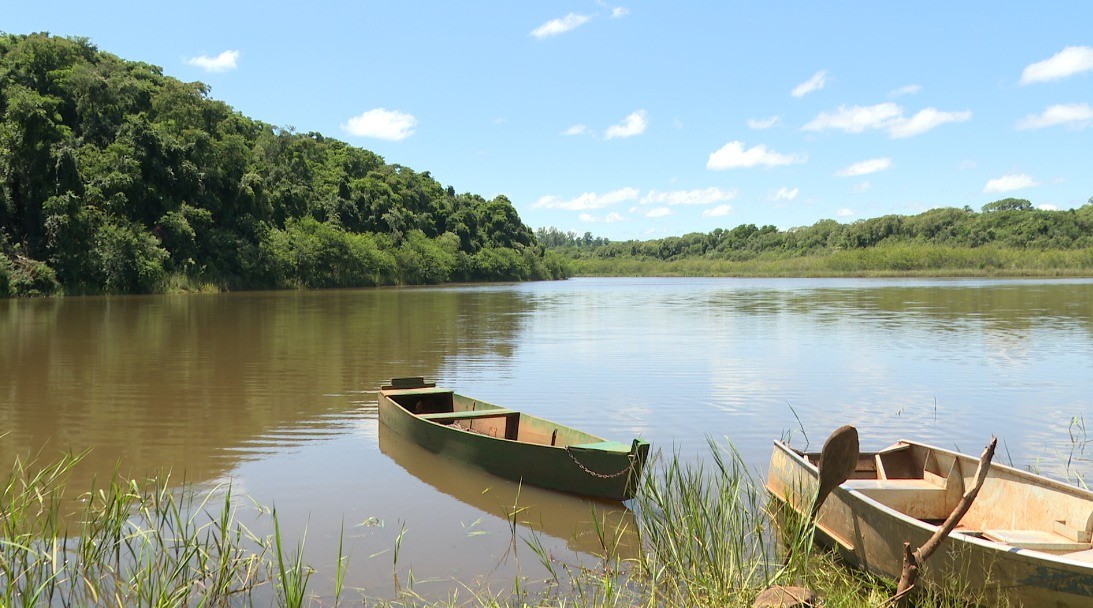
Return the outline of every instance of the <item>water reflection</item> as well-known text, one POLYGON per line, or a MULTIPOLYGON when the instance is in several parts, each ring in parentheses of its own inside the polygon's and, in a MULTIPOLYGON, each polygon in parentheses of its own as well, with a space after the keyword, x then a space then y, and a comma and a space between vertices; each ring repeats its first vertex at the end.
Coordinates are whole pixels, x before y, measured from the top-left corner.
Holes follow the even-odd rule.
POLYGON ((283 450, 342 432, 340 422, 360 408, 361 400, 324 398, 378 385, 385 379, 412 370, 431 375, 447 359, 471 352, 502 358, 509 357, 521 331, 521 317, 507 312, 527 310, 522 293, 508 292, 486 294, 457 290, 364 290, 337 292, 292 292, 209 295, 0 301, 0 426, 7 434, 0 444, 0 463, 41 450, 45 458, 62 451, 92 449, 84 464, 88 475, 111 470, 118 461, 132 475, 171 468, 194 482, 225 477, 242 459, 262 457, 269 450, 283 450))
POLYGON ((593 501, 512 482, 437 455, 391 431, 386 425, 379 424, 379 449, 413 476, 441 492, 507 522, 549 535, 564 542, 573 551, 625 559, 636 558, 639 546, 633 514, 623 504, 593 501))

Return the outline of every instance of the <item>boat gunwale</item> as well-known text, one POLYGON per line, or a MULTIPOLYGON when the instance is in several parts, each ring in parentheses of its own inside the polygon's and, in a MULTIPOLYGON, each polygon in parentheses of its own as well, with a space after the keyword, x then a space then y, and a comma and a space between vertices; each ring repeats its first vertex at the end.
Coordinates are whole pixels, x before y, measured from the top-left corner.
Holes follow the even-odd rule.
MULTIPOLYGON (((984 549, 1023 557, 1029 560, 1059 562, 1066 565, 1093 570, 1093 562, 1064 557, 1066 554, 1056 554, 1030 549, 1026 549, 964 533, 954 530, 949 536, 955 540, 979 546, 984 549)), ((931 535, 939 529, 941 525, 928 523, 903 513, 870 497, 858 490, 844 487, 841 483, 835 490, 848 493, 852 498, 881 513, 917 528, 931 535)), ((807 456, 810 452, 801 452, 780 440, 774 440, 775 447, 781 450, 812 476, 818 479, 819 475, 818 468, 810 462, 807 456)), ((1008 472, 1017 473, 1067 488, 1073 489, 1093 501, 1093 492, 1007 466, 1000 464, 996 465, 992 463, 992 468, 997 466, 1008 472)), ((978 460, 968 455, 923 443, 907 440, 898 440, 899 443, 936 450, 971 461, 978 460)), ((768 491, 779 500, 785 501, 785 498, 770 490, 768 485, 768 491)), ((861 452, 866 455, 880 453, 879 452, 861 452)))

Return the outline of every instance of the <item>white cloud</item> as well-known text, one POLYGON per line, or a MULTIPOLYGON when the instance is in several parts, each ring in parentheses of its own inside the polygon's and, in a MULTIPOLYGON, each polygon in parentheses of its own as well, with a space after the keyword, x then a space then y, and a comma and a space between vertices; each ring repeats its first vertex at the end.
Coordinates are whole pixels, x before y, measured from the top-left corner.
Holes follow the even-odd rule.
POLYGON ((1059 209, 1058 205, 1048 204, 1040 204, 1035 207, 1040 210, 1051 211, 1058 211, 1059 209))
POLYGON ((625 221, 623 216, 616 212, 612 212, 607 215, 605 219, 606 223, 613 223, 625 221))
POLYGON ((862 193, 866 192, 871 188, 871 184, 867 181, 863 181, 862 183, 856 184, 852 187, 852 191, 856 193, 862 193))
POLYGON ((973 114, 969 111, 951 112, 941 111, 935 108, 924 108, 909 119, 904 117, 902 108, 891 101, 870 106, 840 106, 833 113, 823 112, 801 128, 806 131, 821 131, 831 129, 852 133, 859 133, 867 129, 886 129, 892 138, 903 138, 921 134, 948 122, 961 122, 969 120, 973 114))
POLYGON ((645 215, 645 217, 650 218, 658 218, 667 216, 671 214, 671 210, 666 207, 659 207, 649 210, 645 215))
POLYGON ((1022 71, 1021 84, 1044 82, 1061 79, 1083 72, 1093 70, 1093 47, 1080 46, 1069 46, 1048 59, 1029 65, 1022 71))
POLYGON ((629 9, 624 7, 615 7, 612 9, 611 18, 619 18, 629 14, 629 9))
POLYGON ((799 195, 799 188, 787 189, 786 187, 782 187, 771 196, 771 200, 776 201, 781 200, 792 201, 799 195))
POLYGON ((1059 125, 1068 125, 1077 129, 1083 129, 1093 123, 1093 108, 1087 103, 1079 104, 1061 104, 1049 106, 1041 115, 1030 115, 1019 121, 1016 125, 1016 129, 1035 129, 1059 125))
POLYGON ((590 18, 589 16, 575 13, 570 13, 564 17, 547 21, 532 31, 531 35, 541 40, 550 37, 558 35, 572 30, 586 23, 590 18))
POLYGON ((582 222, 596 222, 597 218, 591 214, 585 213, 580 213, 578 216, 578 220, 582 222))
POLYGON ((892 98, 915 94, 921 91, 921 86, 916 84, 910 84, 912 85, 907 85, 894 90, 889 93, 889 97, 892 98))
POLYGON ((733 209, 730 205, 724 204, 710 209, 704 210, 701 217, 723 217, 729 215, 733 209))
POLYGON ((889 133, 891 138, 903 138, 921 134, 947 123, 954 122, 964 122, 971 119, 972 115, 971 111, 953 112, 944 112, 931 107, 923 109, 909 119, 897 119, 889 128, 889 133))
POLYGON ((776 115, 771 117, 760 119, 747 119, 747 126, 752 129, 759 130, 764 130, 776 126, 780 121, 780 117, 776 115))
POLYGON ((203 55, 196 57, 187 60, 187 64, 199 67, 208 72, 223 72, 236 69, 240 53, 238 50, 227 50, 214 57, 203 55))
POLYGON ((796 98, 800 98, 809 93, 823 88, 826 83, 827 70, 821 70, 813 75, 809 80, 798 85, 792 90, 791 95, 796 98))
POLYGON ((391 141, 400 141, 412 135, 417 124, 417 120, 413 115, 397 111, 390 111, 383 108, 376 108, 349 119, 346 124, 341 125, 342 129, 355 136, 376 138, 391 141))
POLYGON ((808 155, 790 155, 780 154, 767 149, 765 145, 760 144, 744 151, 744 142, 738 141, 730 141, 718 150, 710 154, 707 164, 707 168, 717 170, 735 168, 748 168, 762 165, 769 167, 805 162, 808 155))
POLYGON ((853 133, 859 133, 866 129, 877 129, 887 127, 893 119, 902 117, 902 110, 897 104, 890 102, 869 106, 841 106, 833 113, 822 112, 815 118, 804 126, 801 130, 812 131, 820 131, 830 129, 835 129, 853 133))
POLYGON ((1012 174, 993 179, 988 181, 983 191, 985 193, 1002 193, 1041 185, 1031 177, 1024 174, 1012 174))
POLYGON ((643 133, 647 126, 647 114, 645 110, 638 110, 627 116, 621 123, 612 126, 607 129, 605 135, 606 140, 618 137, 629 137, 643 133))
POLYGON ((834 176, 843 177, 851 177, 870 174, 889 169, 892 165, 891 158, 883 157, 863 161, 855 163, 836 172, 834 176))
POLYGON ((707 205, 718 202, 733 200, 738 196, 737 191, 728 191, 715 187, 685 191, 662 192, 650 191, 641 199, 641 204, 694 205, 707 205))
POLYGON ((637 200, 639 192, 637 188, 627 187, 600 195, 593 192, 584 193, 573 199, 566 200, 550 195, 542 197, 532 205, 536 208, 558 209, 569 210, 589 210, 596 209, 627 201, 637 200))
POLYGON ((576 124, 563 131, 562 135, 573 136, 587 134, 591 131, 583 124, 576 124))
POLYGON ((848 208, 841 208, 836 213, 837 217, 851 217, 855 215, 855 213, 852 209, 848 208))
POLYGON ((976 167, 978 163, 973 159, 965 159, 958 164, 957 167, 958 170, 968 170, 972 169, 976 167))

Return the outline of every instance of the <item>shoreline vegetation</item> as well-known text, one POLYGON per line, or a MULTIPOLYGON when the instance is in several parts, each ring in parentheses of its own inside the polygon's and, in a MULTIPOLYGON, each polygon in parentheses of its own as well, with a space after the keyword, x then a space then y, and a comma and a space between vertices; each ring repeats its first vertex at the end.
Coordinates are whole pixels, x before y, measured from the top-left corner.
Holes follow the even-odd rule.
POLYGON ((0 34, 0 297, 99 294, 177 293, 259 289, 297 289, 565 279, 571 276, 688 276, 821 277, 886 276, 1093 276, 1093 201, 1075 210, 1036 209, 1029 200, 1008 198, 988 203, 978 213, 969 208, 935 208, 913 216, 890 215, 843 224, 831 219, 787 230, 753 224, 645 241, 615 241, 548 228, 531 231, 504 194, 490 199, 440 184, 428 171, 418 172, 319 133, 302 133, 249 118, 209 96, 209 87, 165 76, 160 67, 103 53, 84 37, 0 34))
POLYGON ((735 228, 646 241, 609 241, 586 232, 583 236, 553 228, 538 229, 536 235, 539 242, 568 261, 574 276, 706 276, 779 277, 1093 277, 1093 198, 1080 208, 1065 211, 1035 208, 1027 199, 1008 198, 985 204, 980 212, 965 208, 936 208, 913 216, 891 215, 843 224, 826 219, 809 226, 780 230, 774 226, 739 225, 735 228))
MULTIPOLYGON (((170 476, 136 481, 118 475, 75 498, 66 490, 66 475, 81 459, 71 454, 41 466, 32 460, 16 463, 0 489, 0 603, 6 606, 68 605, 227 606, 350 606, 587 606, 597 608, 644 606, 705 606, 748 607, 763 590, 775 585, 803 585, 817 591, 830 608, 886 606, 895 584, 842 566, 832 554, 812 548, 812 529, 784 513, 772 513, 765 487, 731 446, 709 441, 709 458, 696 463, 661 453, 645 475, 634 508, 637 530, 596 528, 603 550, 595 565, 570 563, 547 552, 537 534, 517 525, 518 506, 513 506, 510 543, 524 543, 548 574, 542 581, 520 577, 508 588, 474 587, 455 579, 447 597, 425 597, 414 591, 411 557, 400 560, 397 541, 391 566, 394 581, 405 580, 393 597, 373 597, 367 589, 347 588, 344 581, 356 564, 340 542, 332 571, 317 572, 301 558, 306 539, 284 539, 275 512, 224 486, 201 492, 191 486, 171 487, 170 476), (272 533, 256 536, 239 517, 244 505, 272 519, 272 533), (620 559, 616 550, 623 536, 636 533, 643 549, 636 558, 620 559)), ((916 595, 916 605, 925 608, 965 607, 960 581, 952 581, 954 590, 922 589, 916 595)))

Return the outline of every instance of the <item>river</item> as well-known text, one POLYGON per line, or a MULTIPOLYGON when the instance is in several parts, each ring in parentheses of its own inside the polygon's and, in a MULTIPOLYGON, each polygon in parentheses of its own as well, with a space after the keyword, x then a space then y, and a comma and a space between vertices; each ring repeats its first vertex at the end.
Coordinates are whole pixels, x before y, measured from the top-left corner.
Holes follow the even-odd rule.
MULTIPOLYGON (((1093 280, 996 280, 585 278, 561 282, 423 288, 0 300, 0 458, 6 463, 32 455, 45 462, 63 451, 91 449, 69 485, 80 492, 115 469, 136 477, 170 471, 173 479, 205 490, 231 488, 277 510, 286 536, 306 538, 306 559, 319 570, 311 585, 320 593, 329 583, 343 527, 350 559, 348 583, 373 595, 390 596, 396 578, 424 593, 445 593, 459 582, 508 587, 516 576, 540 579, 545 571, 523 540, 533 532, 504 518, 515 501, 552 556, 581 562, 598 543, 587 523, 592 513, 584 502, 508 484, 432 456, 378 429, 375 389, 393 376, 422 375, 460 392, 618 440, 644 436, 658 448, 693 460, 705 457, 708 437, 734 446, 761 477, 776 437, 817 448, 829 432, 844 423, 858 426, 863 449, 882 447, 903 436, 976 453, 996 434, 1001 461, 1061 478, 1093 477, 1093 446, 1087 446, 1086 426, 1093 423, 1093 280)), ((240 513, 259 533, 268 532, 268 519, 245 501, 240 513)))

